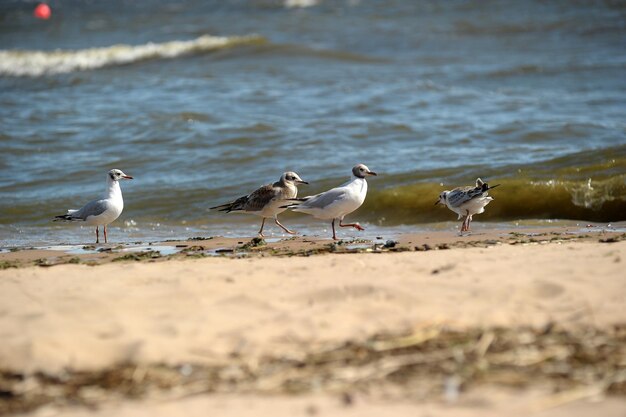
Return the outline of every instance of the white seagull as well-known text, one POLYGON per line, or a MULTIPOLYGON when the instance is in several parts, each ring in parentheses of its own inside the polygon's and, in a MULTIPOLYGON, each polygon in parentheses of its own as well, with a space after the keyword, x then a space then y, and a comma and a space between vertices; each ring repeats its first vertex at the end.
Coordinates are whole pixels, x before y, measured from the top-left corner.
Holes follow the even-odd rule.
POLYGON ((260 237, 264 237, 263 232, 264 225, 266 218, 273 218, 276 224, 288 234, 294 234, 296 233, 288 229, 278 221, 276 216, 287 209, 280 206, 285 204, 285 200, 296 198, 298 190, 296 184, 308 184, 308 182, 302 180, 298 174, 294 172, 285 172, 276 183, 264 185, 250 194, 239 198, 231 202, 209 208, 226 212, 237 211, 257 215, 262 217, 262 223, 259 232, 260 237))
POLYGON ((458 219, 464 218, 460 232, 469 231, 473 215, 483 213, 486 205, 494 199, 488 196, 488 191, 499 186, 500 184, 490 187, 478 177, 475 187, 469 186, 456 188, 450 191, 446 190, 441 193, 435 205, 444 204, 452 211, 458 214, 458 219))
POLYGON ((68 221, 81 221, 88 225, 96 225, 96 243, 99 243, 99 225, 104 225, 104 235, 105 243, 107 243, 107 231, 106 226, 118 218, 123 210, 124 204, 121 189, 119 184, 119 180, 124 179, 133 179, 133 177, 126 174, 118 169, 112 169, 107 174, 107 192, 99 199, 91 201, 81 208, 77 210, 73 209, 68 210, 66 215, 55 216, 55 221, 63 220, 68 221))
POLYGON ((319 194, 298 199, 293 203, 282 207, 290 208, 294 211, 309 214, 319 219, 326 220, 332 219, 333 240, 337 240, 335 226, 335 221, 339 218, 339 227, 353 227, 358 230, 365 230, 359 223, 342 224, 345 216, 359 208, 364 202, 367 192, 368 185, 365 177, 370 175, 377 176, 375 172, 370 171, 368 167, 362 164, 358 164, 352 168, 352 178, 347 182, 340 186, 319 194))

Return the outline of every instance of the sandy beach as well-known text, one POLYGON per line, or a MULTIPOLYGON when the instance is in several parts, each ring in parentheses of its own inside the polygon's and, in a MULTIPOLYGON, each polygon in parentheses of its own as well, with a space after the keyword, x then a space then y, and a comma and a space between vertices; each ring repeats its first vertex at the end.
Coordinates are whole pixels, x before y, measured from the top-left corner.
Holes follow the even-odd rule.
POLYGON ((624 314, 626 287, 623 272, 626 244, 619 232, 566 233, 562 230, 548 229, 525 233, 502 231, 460 237, 450 233, 400 236, 396 243, 352 242, 341 244, 305 238, 283 240, 265 245, 223 238, 153 244, 194 249, 168 256, 134 252, 135 258, 114 250, 76 256, 53 251, 21 250, 0 254, 5 269, 0 271, 0 391, 0 412, 33 415, 171 415, 172 410, 189 415, 203 415, 210 409, 227 416, 258 415, 470 415, 587 415, 592 410, 605 416, 622 415, 626 409, 626 318, 624 314))

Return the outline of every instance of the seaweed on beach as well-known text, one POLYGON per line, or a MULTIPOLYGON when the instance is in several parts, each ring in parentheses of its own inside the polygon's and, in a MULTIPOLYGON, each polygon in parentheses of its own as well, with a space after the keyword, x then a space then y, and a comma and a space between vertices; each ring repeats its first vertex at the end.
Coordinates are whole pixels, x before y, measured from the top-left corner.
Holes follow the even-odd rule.
POLYGON ((43 267, 47 267, 54 266, 55 264, 52 259, 40 258, 33 260, 33 264, 37 266, 43 267))
MULTIPOLYGON (((156 251, 148 251, 119 255, 118 249, 125 248, 122 246, 105 248, 97 251, 100 257, 95 258, 90 254, 80 254, 70 258, 56 255, 35 259, 7 259, 4 264, 0 263, 0 269, 28 267, 33 265, 47 267, 69 263, 78 263, 94 266, 113 261, 142 261, 153 262, 157 259, 196 258, 205 258, 209 256, 220 256, 236 258, 275 256, 280 257, 300 256, 305 257, 328 254, 348 254, 369 253, 374 254, 411 251, 422 252, 462 248, 483 248, 505 244, 526 246, 530 245, 559 244, 575 241, 599 241, 603 243, 614 243, 626 240, 626 234, 614 232, 590 235, 580 234, 566 234, 551 231, 543 233, 527 233, 511 232, 500 236, 465 240, 456 238, 443 242, 423 241, 418 243, 389 240, 380 242, 364 239, 342 240, 334 242, 303 240, 301 244, 285 244, 286 240, 293 243, 294 237, 281 241, 268 243, 258 236, 247 242, 237 240, 237 246, 230 242, 198 242, 193 244, 183 243, 175 245, 181 251, 166 256, 156 251)), ((203 238, 199 237, 188 240, 209 241, 214 237, 203 238)), ((86 250, 95 250, 95 246, 89 245, 82 248, 86 250)), ((422 240, 418 236, 414 240, 422 240)))
POLYGON ((149 250, 151 251, 146 251, 129 253, 119 257, 113 258, 110 262, 127 261, 133 261, 152 260, 162 257, 159 251, 149 250))
POLYGON ((0 264, 0 270, 12 268, 18 268, 18 266, 17 262, 11 261, 1 261, 0 264))
POLYGON ((124 364, 96 372, 68 372, 60 376, 39 374, 31 375, 0 372, 0 414, 30 411, 48 403, 94 405, 112 398, 138 398, 174 390, 180 396, 203 393, 302 394, 319 391, 344 395, 351 392, 374 393, 383 383, 396 387, 398 394, 425 399, 443 395, 452 389, 461 393, 482 385, 525 387, 533 385, 552 386, 553 395, 544 399, 545 404, 561 403, 604 394, 626 396, 626 324, 608 329, 585 328, 566 330, 550 325, 543 328, 500 328, 455 330, 440 326, 427 327, 399 335, 379 335, 363 342, 353 341, 334 346, 303 346, 300 354, 289 354, 247 359, 235 354, 220 364, 210 365, 185 363, 177 366, 124 364))
POLYGON ((266 241, 263 238, 259 237, 254 237, 248 242, 238 247, 239 250, 248 250, 261 247, 267 245, 266 241))
POLYGON ((623 234, 599 239, 599 242, 602 243, 615 243, 621 241, 626 240, 626 233, 623 234))

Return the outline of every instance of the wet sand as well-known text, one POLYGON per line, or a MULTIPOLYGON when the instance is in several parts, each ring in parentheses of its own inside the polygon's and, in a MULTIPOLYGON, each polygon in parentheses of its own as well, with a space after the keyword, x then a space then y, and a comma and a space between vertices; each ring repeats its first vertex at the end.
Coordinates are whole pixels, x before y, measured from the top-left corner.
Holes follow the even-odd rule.
POLYGON ((0 411, 38 415, 205 415, 207 410, 219 410, 220 415, 433 415, 588 415, 592 410, 600 415, 622 415, 626 409, 626 318, 624 314, 626 287, 623 271, 626 248, 623 232, 539 229, 524 231, 493 231, 460 237, 446 232, 399 236, 395 241, 334 243, 323 239, 298 238, 269 243, 219 238, 147 245, 176 248, 178 253, 167 256, 153 251, 123 252, 111 245, 112 251, 78 254, 44 250, 20 250, 0 254, 5 269, 0 270, 0 390, 0 411))
POLYGON ((115 262, 135 261, 158 262, 184 258, 224 257, 235 258, 278 256, 308 256, 335 253, 376 253, 435 250, 456 248, 487 247, 506 244, 511 245, 527 245, 570 242, 597 242, 623 240, 626 236, 626 224, 618 223, 612 229, 597 226, 579 227, 531 227, 496 230, 492 229, 480 230, 461 235, 451 231, 434 231, 419 233, 407 233, 391 236, 379 236, 374 239, 351 238, 335 241, 327 237, 312 236, 300 236, 262 240, 258 238, 233 238, 217 236, 198 236, 183 240, 173 240, 158 242, 136 242, 132 244, 107 243, 95 244, 91 243, 78 245, 62 244, 55 246, 6 248, 0 252, 0 269, 36 266, 45 267, 66 264, 83 264, 92 266, 115 262))

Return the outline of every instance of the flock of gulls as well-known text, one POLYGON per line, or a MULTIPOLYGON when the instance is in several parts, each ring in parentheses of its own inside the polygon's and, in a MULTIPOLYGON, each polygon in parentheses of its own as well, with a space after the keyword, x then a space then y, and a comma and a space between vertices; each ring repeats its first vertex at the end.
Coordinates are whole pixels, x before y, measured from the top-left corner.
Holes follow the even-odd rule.
MULTIPOLYGON (((277 226, 289 234, 296 234, 278 221, 278 215, 288 209, 311 215, 317 219, 331 221, 333 239, 337 241, 336 221, 340 227, 351 227, 361 231, 365 229, 358 223, 344 223, 345 216, 357 210, 363 203, 366 197, 368 185, 365 177, 378 175, 363 164, 358 164, 352 168, 350 180, 339 186, 315 195, 297 198, 299 184, 309 184, 294 172, 285 172, 276 183, 265 185, 246 195, 227 203, 209 208, 225 212, 239 212, 253 214, 262 218, 259 234, 262 238, 266 219, 273 219, 277 226)), ((104 239, 107 244, 107 225, 116 220, 123 211, 124 204, 119 181, 134 179, 119 169, 112 169, 107 174, 107 189, 102 198, 91 201, 78 210, 70 209, 66 214, 55 217, 54 221, 74 221, 89 225, 95 226, 96 243, 99 243, 99 226, 103 226, 104 239)), ((490 187, 478 177, 475 186, 460 187, 441 193, 435 205, 441 204, 458 214, 458 219, 464 218, 460 232, 469 231, 473 215, 483 213, 486 205, 494 199, 487 192, 500 184, 490 187)))

